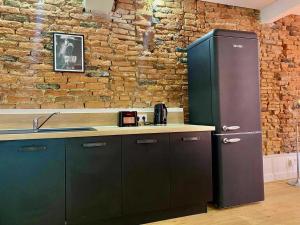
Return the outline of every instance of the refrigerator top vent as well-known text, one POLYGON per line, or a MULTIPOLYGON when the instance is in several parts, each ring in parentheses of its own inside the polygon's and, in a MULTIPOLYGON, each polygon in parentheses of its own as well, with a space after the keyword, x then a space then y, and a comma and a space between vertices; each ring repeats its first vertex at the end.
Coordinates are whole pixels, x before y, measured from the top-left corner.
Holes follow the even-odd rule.
POLYGON ((241 31, 231 30, 219 29, 215 29, 213 30, 202 37, 198 39, 189 45, 187 48, 188 49, 192 48, 202 42, 212 37, 216 37, 220 36, 229 37, 242 38, 253 39, 257 39, 257 34, 254 32, 241 31))

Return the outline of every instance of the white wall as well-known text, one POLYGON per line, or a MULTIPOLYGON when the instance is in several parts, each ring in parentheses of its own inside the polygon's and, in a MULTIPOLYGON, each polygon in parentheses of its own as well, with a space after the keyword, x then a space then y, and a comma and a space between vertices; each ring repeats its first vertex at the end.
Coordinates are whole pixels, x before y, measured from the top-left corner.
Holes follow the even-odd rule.
POLYGON ((280 154, 264 156, 263 160, 264 164, 264 180, 265 182, 269 182, 279 180, 286 180, 296 178, 297 174, 296 171, 297 168, 296 153, 287 153, 285 154, 280 154))

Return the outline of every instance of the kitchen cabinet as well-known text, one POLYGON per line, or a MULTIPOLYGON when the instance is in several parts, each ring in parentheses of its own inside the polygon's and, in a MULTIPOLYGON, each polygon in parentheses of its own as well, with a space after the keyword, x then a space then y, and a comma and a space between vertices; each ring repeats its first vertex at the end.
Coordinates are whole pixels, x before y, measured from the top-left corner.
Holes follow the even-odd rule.
POLYGON ((124 215, 155 211, 169 209, 170 197, 170 167, 169 134, 148 134, 146 135, 128 135, 122 137, 123 170, 123 191, 124 195, 123 197, 124 215))
POLYGON ((201 205, 205 204, 212 199, 212 169, 211 165, 212 161, 211 152, 211 137, 210 132, 192 132, 190 133, 178 133, 170 134, 171 164, 171 207, 173 208, 186 207, 196 205, 201 205))
POLYGON ((121 216, 122 198, 121 167, 121 137, 117 136, 111 136, 107 137, 100 137, 80 138, 68 139, 66 147, 66 182, 67 192, 66 196, 67 202, 66 213, 68 224, 89 224, 94 222, 98 222, 102 220, 121 216))
POLYGON ((28 141, 14 141, 0 142, 0 224, 7 225, 63 225, 65 222, 65 176, 64 172, 65 168, 65 149, 63 140, 32 140, 28 141))
POLYGON ((0 142, 0 225, 62 225, 66 224, 83 225, 91 224, 104 225, 132 225, 198 213, 206 211, 206 204, 211 198, 211 157, 210 132, 185 132, 181 133, 166 133, 112 136, 36 140, 0 142))

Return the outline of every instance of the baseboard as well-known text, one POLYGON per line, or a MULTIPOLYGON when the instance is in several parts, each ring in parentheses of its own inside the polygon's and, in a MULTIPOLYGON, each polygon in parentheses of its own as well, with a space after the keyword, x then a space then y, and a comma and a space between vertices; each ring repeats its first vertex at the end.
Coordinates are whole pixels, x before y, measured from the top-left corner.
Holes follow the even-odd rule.
POLYGON ((297 157, 296 153, 283 153, 285 154, 268 155, 263 157, 264 167, 264 181, 267 182, 275 181, 280 180, 286 180, 296 178, 297 172, 297 157))

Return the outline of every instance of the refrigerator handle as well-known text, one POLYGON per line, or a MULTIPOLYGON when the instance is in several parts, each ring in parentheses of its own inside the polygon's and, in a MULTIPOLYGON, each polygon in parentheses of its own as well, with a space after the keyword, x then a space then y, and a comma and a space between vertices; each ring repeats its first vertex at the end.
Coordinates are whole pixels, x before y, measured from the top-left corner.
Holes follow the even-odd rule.
POLYGON ((239 138, 231 138, 233 139, 224 138, 223 141, 224 144, 232 143, 236 143, 241 141, 241 139, 239 138))
POLYGON ((224 126, 222 127, 223 131, 232 131, 240 129, 240 126, 224 126))

